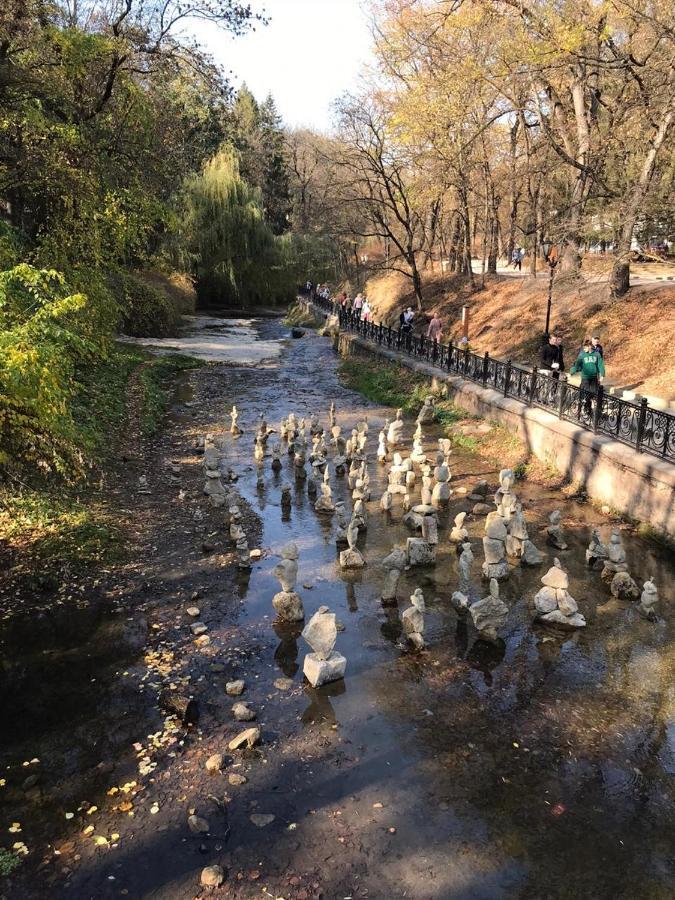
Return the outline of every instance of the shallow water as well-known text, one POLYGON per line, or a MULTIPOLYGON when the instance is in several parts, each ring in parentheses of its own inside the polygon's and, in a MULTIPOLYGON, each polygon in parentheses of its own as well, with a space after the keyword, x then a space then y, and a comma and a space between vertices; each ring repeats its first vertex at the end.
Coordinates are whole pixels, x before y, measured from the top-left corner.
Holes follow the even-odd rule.
POLYGON ((280 338, 262 339, 254 325, 254 320, 250 318, 230 319, 202 316, 183 316, 184 327, 181 336, 168 338, 143 338, 121 337, 122 342, 135 344, 152 350, 160 354, 182 353, 212 362, 219 362, 237 365, 250 365, 266 363, 277 358, 281 354, 282 344, 280 338))
MULTIPOLYGON (((473 505, 456 492, 439 518, 440 550, 435 568, 406 572, 399 583, 399 607, 383 607, 379 598, 384 575, 378 560, 411 534, 402 523, 401 501, 385 516, 378 507, 386 476, 374 457, 379 424, 392 413, 339 386, 331 343, 312 334, 292 342, 280 321, 204 320, 201 324, 223 366, 184 375, 171 416, 217 432, 227 422, 226 411, 236 401, 244 436, 223 435, 223 464, 238 473, 237 489, 263 521, 260 545, 268 555, 238 579, 234 618, 215 590, 199 600, 212 642, 206 659, 190 646, 191 677, 213 712, 190 746, 211 740, 207 752, 222 750, 233 729, 221 688, 207 666, 212 659, 225 661, 227 676, 244 676, 264 734, 263 759, 245 761, 249 783, 237 792, 230 806, 234 868, 257 866, 260 858, 297 872, 320 870, 325 896, 444 898, 666 898, 675 888, 674 834, 675 712, 672 578, 675 567, 668 553, 626 529, 621 531, 631 571, 638 582, 653 576, 661 592, 660 620, 653 625, 639 617, 634 604, 614 601, 598 575, 584 566, 584 551, 594 524, 609 535, 609 521, 590 506, 565 500, 557 491, 517 482, 531 537, 548 558, 540 569, 515 569, 499 589, 511 609, 500 646, 486 646, 449 605, 457 585, 457 558, 446 539, 454 514, 473 505), (315 511, 285 452, 279 475, 263 460, 261 489, 253 456, 253 433, 259 412, 274 426, 290 412, 319 414, 324 425, 332 398, 345 433, 368 414, 371 487, 368 533, 359 542, 368 566, 355 574, 339 569, 331 519, 315 511), (302 661, 307 649, 296 628, 275 624, 271 600, 279 585, 271 573, 280 549, 292 539, 300 549, 298 586, 308 618, 321 604, 331 607, 345 627, 336 644, 348 661, 345 681, 314 691, 303 682, 302 661), (532 626, 532 598, 556 553, 570 576, 570 588, 588 622, 587 629, 568 636, 532 626), (426 652, 405 654, 400 647, 400 615, 417 585, 426 595, 426 652), (542 531, 552 508, 561 508, 568 551, 547 549, 542 531), (272 681, 283 674, 294 679, 296 689, 274 701, 272 681), (276 814, 276 822, 262 833, 248 821, 252 811, 276 814), (294 489, 290 517, 280 511, 280 490, 285 481, 294 489), (344 825, 339 846, 326 820, 344 825), (268 362, 250 367, 252 357, 268 362)), ((135 767, 131 745, 156 729, 134 685, 108 695, 105 668, 129 666, 148 636, 144 620, 107 621, 99 606, 32 618, 13 631, 4 663, 24 673, 23 696, 30 696, 31 717, 10 709, 15 741, 30 736, 30 753, 2 755, 15 767, 35 753, 60 772, 57 805, 64 790, 91 800, 98 796, 79 781, 112 748, 118 768, 135 767), (102 727, 113 699, 117 723, 112 734, 102 727)), ((203 760, 188 770, 189 750, 179 763, 168 762, 162 804, 167 841, 163 854, 153 844, 157 820, 144 820, 138 803, 136 854, 132 840, 69 889, 68 897, 117 897, 119 888, 106 882, 111 870, 133 897, 192 897, 200 866, 220 859, 186 849, 185 808, 168 797, 187 792, 192 803, 205 802, 196 787, 203 760)), ((180 610, 185 561, 172 546, 170 552, 142 561, 140 596, 180 610)), ((451 455, 452 488, 471 487, 480 477, 497 487, 496 471, 477 456, 457 448, 451 455)), ((483 517, 466 518, 476 558, 471 598, 487 595, 481 576, 483 517)), ((351 506, 346 478, 332 476, 333 494, 351 506)), ((254 896, 229 879, 232 896, 254 896)), ((185 634, 185 620, 178 612, 176 631, 185 634)), ((414 422, 404 430, 408 450, 414 422)), ((426 428, 429 445, 439 433, 426 428)))
MULTIPOLYGON (((319 605, 328 605, 345 625, 336 646, 349 659, 345 684, 306 692, 309 702, 301 721, 337 723, 341 735, 362 752, 348 778, 314 780, 305 787, 311 797, 337 804, 353 793, 386 794, 397 809, 396 822, 408 858, 421 853, 430 867, 441 867, 428 897, 533 896, 666 896, 672 883, 674 809, 671 776, 675 767, 672 627, 669 622, 673 560, 628 529, 622 532, 632 574, 639 583, 653 576, 662 591, 661 618, 656 625, 642 620, 633 604, 613 600, 597 572, 589 572, 583 561, 592 526, 607 523, 591 506, 567 501, 556 492, 530 484, 517 484, 533 541, 547 554, 542 568, 514 569, 500 589, 511 610, 500 647, 486 646, 449 605, 450 594, 458 587, 457 557, 446 541, 453 515, 473 505, 456 493, 439 519, 440 546, 435 568, 406 572, 399 585, 399 609, 384 608, 379 599, 383 575, 377 561, 411 534, 403 525, 400 497, 390 515, 378 511, 386 476, 374 457, 379 426, 387 412, 336 385, 336 360, 326 340, 310 337, 291 345, 275 369, 232 374, 226 404, 236 399, 245 433, 240 439, 224 438, 224 462, 240 474, 237 488, 264 520, 263 546, 275 554, 291 539, 300 547, 299 588, 308 618, 319 605), (339 422, 347 432, 366 411, 370 425, 369 447, 372 496, 367 535, 359 541, 368 566, 355 574, 339 569, 330 518, 315 512, 302 483, 294 483, 291 460, 283 453, 284 472, 275 475, 264 460, 264 488, 257 488, 251 448, 256 417, 261 411, 272 426, 291 411, 301 415, 317 411, 325 425, 330 399, 336 399, 339 422), (555 554, 559 556, 589 627, 570 636, 532 626, 532 598, 555 554), (417 585, 425 590, 427 651, 419 656, 401 653, 399 615, 417 585), (561 508, 569 550, 547 549, 542 531, 553 508, 561 508), (293 511, 285 521, 278 502, 283 481, 294 484, 293 511), (463 863, 448 865, 448 854, 463 853, 463 863)), ((271 574, 274 558, 254 567, 245 596, 241 624, 272 620, 271 597, 279 587, 271 574)), ((277 629, 276 664, 280 673, 300 679, 305 646, 294 629, 277 629)), ((496 488, 496 474, 477 456, 457 449, 452 453, 452 487, 470 486, 483 476, 496 488)), ((476 559, 471 594, 474 599, 488 594, 481 576, 483 517, 467 519, 476 559)), ((399 874, 401 895, 420 896, 420 874, 414 864, 399 874)), ((347 480, 332 475, 334 497, 350 504, 347 480)), ((277 334, 278 323, 263 323, 263 334, 277 334)), ((414 423, 407 423, 405 446, 410 447, 414 423)))

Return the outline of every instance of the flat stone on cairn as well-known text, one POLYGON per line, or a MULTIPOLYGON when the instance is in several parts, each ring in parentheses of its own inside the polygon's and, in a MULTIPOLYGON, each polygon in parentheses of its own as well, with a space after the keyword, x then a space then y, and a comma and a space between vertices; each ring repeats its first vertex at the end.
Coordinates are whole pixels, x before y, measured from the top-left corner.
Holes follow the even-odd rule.
POLYGON ((381 497, 380 502, 380 509, 384 512, 391 511, 393 504, 393 496, 389 490, 385 490, 381 497))
POLYGON ((236 405, 233 405, 230 413, 231 423, 230 431, 233 436, 238 436, 242 434, 242 430, 238 425, 238 411, 236 405))
POLYGON ((326 468, 321 486, 321 495, 315 504, 315 509, 317 512, 332 513, 335 508, 332 497, 332 493, 328 468, 326 468))
POLYGON ((334 649, 337 637, 336 616, 325 606, 321 606, 308 622, 302 633, 302 637, 309 644, 313 651, 305 656, 303 671, 310 684, 315 687, 343 678, 346 670, 346 658, 334 649))
POLYGON ((471 572, 471 567, 474 561, 474 556, 472 550, 471 545, 468 541, 462 544, 462 551, 458 563, 460 587, 462 591, 467 592, 469 587, 471 572))
POLYGON ((407 539, 406 546, 406 552, 409 566, 413 567, 433 565, 436 560, 436 547, 425 540, 421 538, 412 537, 407 539))
POLYGON ((379 432, 377 453, 377 457, 378 461, 382 464, 386 463, 387 452, 386 441, 386 434, 384 429, 379 432))
POLYGON ((347 526, 348 524, 344 512, 344 501, 338 501, 335 505, 336 524, 335 539, 336 544, 341 545, 347 543, 347 526))
POLYGON ((494 643, 499 640, 498 630, 505 624, 509 611, 507 606, 499 596, 499 586, 496 578, 491 578, 489 596, 472 604, 469 609, 474 625, 478 631, 481 639, 494 643))
POLYGON ((280 620, 291 622, 302 621, 305 617, 302 599, 294 590, 297 578, 298 566, 298 549, 296 543, 290 543, 281 551, 282 559, 272 570, 272 574, 279 580, 282 590, 273 597, 272 602, 280 620))
POLYGON ((571 629, 586 627, 586 622, 584 616, 578 612, 578 606, 573 597, 568 593, 569 581, 568 575, 562 568, 559 560, 555 559, 554 564, 541 579, 543 586, 533 598, 538 619, 544 623, 571 629))
POLYGON ((425 627, 424 615, 425 609, 425 603, 423 593, 418 587, 410 597, 411 606, 403 611, 401 619, 403 631, 409 641, 415 649, 419 650, 424 649, 425 645, 423 635, 425 627))

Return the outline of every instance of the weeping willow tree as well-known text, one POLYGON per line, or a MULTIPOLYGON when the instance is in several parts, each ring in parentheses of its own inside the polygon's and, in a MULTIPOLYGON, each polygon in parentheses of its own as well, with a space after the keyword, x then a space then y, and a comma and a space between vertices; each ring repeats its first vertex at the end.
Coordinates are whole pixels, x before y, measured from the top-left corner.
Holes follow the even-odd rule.
POLYGON ((198 296, 201 305, 221 305, 241 307, 287 299, 287 285, 279 278, 275 237, 265 221, 260 190, 251 186, 240 176, 238 155, 234 149, 227 147, 220 151, 206 163, 201 173, 190 178, 186 186, 185 239, 192 258, 197 281, 198 296))
POLYGON ((223 148, 207 162, 200 174, 192 176, 186 184, 182 244, 187 248, 191 266, 196 276, 199 302, 201 306, 246 307, 261 304, 268 305, 286 302, 294 298, 297 285, 308 277, 318 280, 328 280, 337 276, 334 263, 335 251, 330 240, 313 235, 285 234, 277 237, 265 220, 260 189, 250 186, 241 176, 237 151, 228 146, 223 148))

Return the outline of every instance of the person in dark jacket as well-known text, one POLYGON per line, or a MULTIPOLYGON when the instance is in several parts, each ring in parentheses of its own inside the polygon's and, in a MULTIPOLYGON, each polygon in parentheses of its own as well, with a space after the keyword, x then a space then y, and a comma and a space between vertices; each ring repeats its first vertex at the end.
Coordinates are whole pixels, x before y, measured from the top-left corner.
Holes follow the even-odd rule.
POLYGON ((590 418, 592 410, 592 397, 597 393, 598 387, 605 375, 605 369, 602 356, 594 352, 591 339, 585 338, 582 349, 570 370, 570 374, 581 373, 581 395, 585 396, 584 405, 586 413, 590 418))
POLYGON ((560 373, 564 371, 564 367, 562 339, 555 335, 551 335, 548 342, 542 347, 541 362, 541 368, 551 372, 554 378, 559 378, 560 373))
POLYGON ((604 360, 604 352, 598 336, 591 337, 592 351, 598 355, 604 360))

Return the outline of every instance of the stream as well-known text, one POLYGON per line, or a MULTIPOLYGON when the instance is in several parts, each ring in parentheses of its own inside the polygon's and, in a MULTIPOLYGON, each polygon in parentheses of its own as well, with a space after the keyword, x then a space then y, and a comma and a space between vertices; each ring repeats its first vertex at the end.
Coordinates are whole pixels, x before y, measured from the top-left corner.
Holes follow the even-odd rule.
MULTIPOLYGON (((390 514, 378 509, 387 474, 375 457, 379 427, 392 413, 338 384, 338 361, 329 341, 310 332, 294 341, 281 321, 197 319, 181 339, 146 341, 161 352, 189 352, 216 363, 185 375, 178 388, 160 457, 179 456, 177 430, 222 432, 222 468, 237 473, 236 489, 259 520, 258 544, 264 554, 249 573, 237 574, 231 591, 200 603, 210 639, 207 649, 184 648, 209 712, 181 763, 167 758, 163 827, 174 841, 159 851, 152 819, 135 841, 149 844, 145 855, 107 848, 109 862, 68 871, 65 897, 123 896, 165 898, 196 896, 201 866, 220 862, 228 869, 224 897, 419 898, 665 898, 675 891, 675 710, 672 579, 673 557, 626 526, 621 532, 631 574, 639 584, 651 576, 660 590, 659 621, 644 621, 633 604, 613 599, 597 571, 588 571, 583 556, 595 525, 606 540, 617 521, 556 491, 527 481, 515 483, 533 541, 546 556, 542 567, 513 569, 499 590, 510 609, 500 646, 486 646, 449 603, 458 585, 457 554, 446 538, 455 515, 463 510, 475 554, 471 600, 489 594, 480 572, 484 517, 471 515, 470 487, 484 477, 495 490, 498 470, 467 449, 452 449, 450 506, 439 513, 439 543, 436 566, 402 573, 397 607, 381 605, 382 557, 408 537, 399 496, 390 514), (371 492, 368 531, 358 542, 367 564, 363 570, 340 570, 332 517, 317 513, 284 450, 282 472, 271 472, 269 454, 258 469, 253 459, 253 433, 260 412, 274 428, 292 410, 300 417, 316 411, 325 427, 331 399, 344 435, 367 414, 371 492), (203 769, 204 753, 220 751, 239 728, 229 717, 222 681, 241 676, 263 732, 263 749, 234 760, 229 771, 246 772, 247 784, 227 789, 229 841, 217 836, 188 852, 180 793, 207 792, 197 775, 175 773, 191 759, 203 769), (296 627, 275 623, 271 598, 280 589, 272 571, 282 547, 293 540, 300 550, 298 589, 308 618, 323 604, 344 624, 335 646, 348 660, 345 680, 314 690, 302 678, 305 645, 296 627), (560 558, 588 627, 571 635, 533 625, 532 599, 555 555, 560 558), (417 586, 426 599, 425 652, 402 651, 400 615, 417 586), (555 551, 544 542, 548 513, 559 507, 569 550, 555 551), (226 413, 236 401, 243 436, 231 437, 226 413), (280 509, 283 483, 293 485, 290 515, 280 509), (275 690, 273 682, 283 675, 295 683, 289 692, 275 690), (255 812, 274 817, 262 830, 250 820, 255 812)), ((144 563, 167 588, 162 604, 184 605, 190 585, 170 586, 192 571, 178 544, 144 563)), ((156 726, 139 722, 132 714, 115 753, 119 765, 133 736, 139 741, 156 726)), ((347 480, 330 469, 333 496, 352 509, 347 480)), ((20 765, 10 742, 1 759, 6 766, 20 765)), ((443 432, 436 426, 424 429, 429 450, 443 432)), ((415 421, 405 421, 405 454, 410 450, 415 421)), ((185 449, 196 481, 200 479, 199 459, 185 449)), ((52 734, 33 750, 45 762, 52 734)), ((186 623, 170 625, 184 635, 186 623)))

